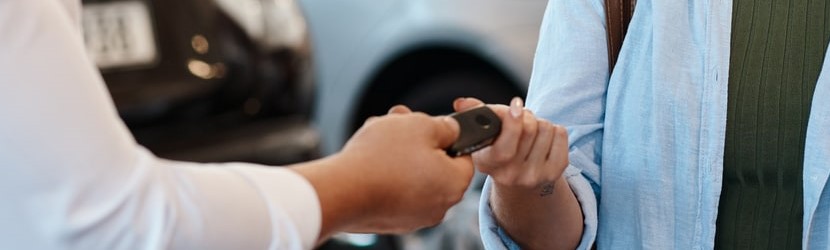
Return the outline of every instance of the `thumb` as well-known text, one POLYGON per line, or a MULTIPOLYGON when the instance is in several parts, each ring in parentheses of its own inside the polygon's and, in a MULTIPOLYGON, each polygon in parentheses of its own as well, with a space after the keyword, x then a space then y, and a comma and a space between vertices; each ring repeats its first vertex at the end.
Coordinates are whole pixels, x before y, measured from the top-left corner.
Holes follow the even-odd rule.
MULTIPOLYGON (((460 134, 460 126, 456 120, 448 116, 443 116, 439 117, 434 117, 433 120, 437 121, 438 125, 435 133, 439 139, 438 144, 439 148, 443 149, 452 145, 458 138, 460 134)), ((449 166, 455 170, 456 174, 453 175, 461 178, 462 182, 458 182, 460 190, 465 190, 472 180, 475 170, 471 155, 466 155, 458 157, 449 157, 441 151, 441 154, 448 160, 449 166)))
POLYGON ((433 122, 433 132, 432 134, 437 143, 437 147, 442 149, 450 146, 458 139, 460 132, 460 126, 456 120, 448 116, 439 116, 432 118, 433 122))

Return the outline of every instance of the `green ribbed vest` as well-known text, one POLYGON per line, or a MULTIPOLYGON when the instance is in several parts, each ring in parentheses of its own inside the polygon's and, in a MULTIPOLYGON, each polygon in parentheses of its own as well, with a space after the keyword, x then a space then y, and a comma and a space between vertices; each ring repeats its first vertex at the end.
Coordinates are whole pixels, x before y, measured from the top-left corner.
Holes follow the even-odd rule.
POLYGON ((717 222, 715 245, 717 249, 801 249, 803 206, 802 172, 806 130, 812 97, 830 35, 830 3, 825 0, 734 0, 728 99, 726 141, 724 160, 723 185, 717 222))

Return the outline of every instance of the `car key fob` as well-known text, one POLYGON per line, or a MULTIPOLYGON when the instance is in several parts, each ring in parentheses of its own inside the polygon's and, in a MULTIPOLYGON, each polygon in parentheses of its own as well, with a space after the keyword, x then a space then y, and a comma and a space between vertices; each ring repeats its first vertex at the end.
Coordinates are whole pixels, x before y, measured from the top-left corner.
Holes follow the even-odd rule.
POLYGON ((458 123, 460 128, 460 133, 458 139, 449 148, 445 149, 448 155, 454 157, 470 154, 487 146, 491 145, 500 132, 501 128, 501 120, 489 107, 483 106, 465 111, 451 114, 450 117, 454 118, 458 123))

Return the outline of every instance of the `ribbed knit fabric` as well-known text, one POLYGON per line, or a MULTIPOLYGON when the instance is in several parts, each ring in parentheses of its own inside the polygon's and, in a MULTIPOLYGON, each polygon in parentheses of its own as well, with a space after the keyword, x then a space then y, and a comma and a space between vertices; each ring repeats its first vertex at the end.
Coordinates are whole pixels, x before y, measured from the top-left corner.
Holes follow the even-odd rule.
POLYGON ((732 43, 729 81, 727 130, 724 163, 724 178, 717 223, 716 249, 801 249, 803 206, 802 170, 806 130, 812 96, 821 67, 830 34, 830 4, 825 0, 734 0, 732 43))

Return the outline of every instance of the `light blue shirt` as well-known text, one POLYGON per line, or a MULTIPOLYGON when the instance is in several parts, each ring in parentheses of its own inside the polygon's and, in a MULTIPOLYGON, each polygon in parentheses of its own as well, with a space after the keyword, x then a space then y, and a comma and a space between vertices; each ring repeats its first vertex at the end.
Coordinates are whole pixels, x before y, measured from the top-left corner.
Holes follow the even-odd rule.
MULTIPOLYGON (((543 24, 527 101, 529 108, 539 116, 568 127, 570 139, 570 164, 565 174, 580 204, 586 222, 580 249, 588 249, 595 242, 600 249, 713 249, 721 185, 726 118, 731 26, 732 2, 707 0, 639 1, 613 75, 608 74, 604 7, 602 0, 556 0, 549 3, 543 24)), ((826 60, 816 86, 807 133, 803 179, 804 190, 803 249, 830 249, 830 191, 827 184, 830 171, 830 65, 826 60)), ((480 227, 485 246, 489 249, 513 249, 518 247, 496 224, 489 205, 489 179, 483 193, 480 209, 480 227)))

